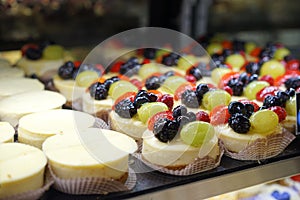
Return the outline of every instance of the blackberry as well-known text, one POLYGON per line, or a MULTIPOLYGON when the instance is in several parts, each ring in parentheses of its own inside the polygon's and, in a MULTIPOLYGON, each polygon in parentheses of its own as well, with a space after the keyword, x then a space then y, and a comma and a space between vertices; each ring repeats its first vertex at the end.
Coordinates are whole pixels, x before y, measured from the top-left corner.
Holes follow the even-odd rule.
POLYGON ((120 73, 122 74, 126 74, 126 76, 130 77, 134 75, 135 73, 136 75, 138 71, 141 66, 138 62, 138 59, 135 57, 131 57, 127 62, 121 65, 120 69, 120 73))
POLYGON ((155 137, 160 141, 166 143, 170 141, 175 137, 177 133, 179 128, 179 124, 178 122, 174 120, 170 120, 166 118, 160 118, 154 123, 154 127, 153 132, 155 137))
POLYGON ((282 106, 282 104, 279 98, 279 97, 271 95, 267 95, 269 96, 266 96, 263 102, 263 106, 266 106, 264 107, 269 108, 273 106, 282 106))
POLYGON ((147 97, 149 96, 138 96, 140 97, 136 97, 134 100, 134 105, 138 108, 139 108, 143 105, 141 104, 147 103, 152 101, 147 97))
POLYGON ((232 51, 229 49, 225 49, 227 48, 223 49, 222 55, 224 58, 225 61, 225 58, 232 54, 232 51))
POLYGON ((139 64, 139 61, 137 57, 130 57, 127 61, 127 63, 132 64, 139 64))
POLYGON ((249 119, 247 117, 240 113, 236 113, 236 114, 230 116, 229 120, 228 121, 229 126, 236 132, 239 133, 247 133, 250 129, 251 125, 249 119))
POLYGON ((28 48, 25 53, 25 55, 28 59, 33 60, 37 60, 41 58, 42 56, 42 51, 40 49, 36 48, 28 48))
POLYGON ((189 74, 193 75, 196 79, 197 81, 201 79, 202 77, 202 75, 200 69, 196 67, 191 67, 191 69, 189 69, 187 74, 189 74))
POLYGON ((245 107, 243 103, 235 101, 232 101, 228 106, 228 112, 232 115, 238 113, 242 113, 245 107))
POLYGON ((124 118, 131 118, 137 113, 137 109, 133 103, 128 99, 125 99, 121 101, 115 105, 115 112, 120 116, 124 118))
POLYGON ((198 98, 198 99, 202 99, 204 94, 209 91, 209 88, 207 84, 199 84, 196 89, 196 94, 198 98))
POLYGON ((172 114, 174 118, 176 118, 183 115, 186 115, 187 111, 187 108, 185 106, 181 105, 178 106, 173 109, 173 114, 172 114))
POLYGON ((160 80, 158 76, 152 76, 148 78, 147 77, 145 84, 145 88, 146 86, 147 90, 154 90, 158 89, 161 85, 160 80))
POLYGON ((154 59, 156 54, 156 49, 152 48, 145 48, 143 52, 143 56, 148 59, 154 59))
POLYGON ((182 103, 188 107, 193 108, 198 108, 200 104, 199 103, 198 96, 197 98, 196 92, 193 91, 188 89, 183 92, 181 97, 182 103))
POLYGON ((211 58, 215 64, 215 65, 219 65, 223 63, 224 63, 225 59, 224 56, 216 53, 215 53, 211 55, 211 58))
POLYGON ((243 82, 242 82, 235 78, 231 79, 230 79, 227 84, 232 90, 233 91, 233 95, 236 96, 241 96, 243 94, 243 90, 244 86, 243 82))
POLYGON ((174 55, 173 57, 172 54, 166 54, 168 55, 164 55, 162 58, 162 64, 166 65, 167 66, 172 66, 177 64, 177 59, 174 55))
POLYGON ((291 88, 296 89, 299 87, 300 87, 300 76, 296 76, 298 77, 293 77, 289 79, 284 82, 286 88, 289 89, 291 88))
POLYGON ((67 62, 58 69, 58 75, 63 79, 71 79, 73 78, 73 74, 75 67, 73 63, 74 62, 69 61, 67 62))
POLYGON ((148 97, 151 103, 152 102, 156 102, 158 98, 158 96, 153 93, 148 93, 148 97))
POLYGON ((91 97, 95 99, 95 100, 99 100, 106 99, 108 95, 108 91, 105 86, 105 85, 98 82, 97 82, 93 84, 92 84, 89 89, 89 90, 91 97))
POLYGON ((109 87, 110 89, 111 84, 120 80, 121 79, 117 76, 114 76, 110 78, 104 81, 106 82, 103 83, 108 91, 109 87))

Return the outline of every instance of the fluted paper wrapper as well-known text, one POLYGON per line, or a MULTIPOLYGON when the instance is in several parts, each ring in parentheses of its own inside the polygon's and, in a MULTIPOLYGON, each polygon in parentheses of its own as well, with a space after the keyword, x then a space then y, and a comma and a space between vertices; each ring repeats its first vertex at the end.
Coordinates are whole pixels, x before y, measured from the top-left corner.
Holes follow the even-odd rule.
POLYGON ((106 123, 106 122, 101 119, 96 117, 95 120, 93 127, 97 128, 106 129, 110 129, 109 125, 107 124, 106 123))
POLYGON ((106 194, 114 192, 119 192, 128 191, 132 189, 133 189, 136 184, 136 176, 133 170, 129 168, 128 176, 126 182, 124 183, 120 181, 106 178, 96 177, 77 178, 69 179, 64 179, 57 177, 51 169, 51 167, 49 167, 49 169, 54 180, 54 182, 53 186, 55 189, 64 193, 77 195, 98 194, 106 194))
POLYGON ((54 181, 49 170, 48 171, 46 167, 44 183, 43 187, 35 190, 33 190, 26 192, 10 196, 4 198, 0 198, 0 200, 35 200, 40 198, 51 186, 54 182, 54 181))
POLYGON ((132 155, 135 157, 140 160, 146 165, 151 168, 157 171, 168 174, 178 176, 186 176, 195 174, 213 169, 219 166, 220 164, 221 159, 224 153, 223 143, 219 141, 218 144, 220 148, 219 149, 219 155, 215 158, 209 157, 211 156, 206 156, 202 158, 195 158, 194 162, 188 165, 183 168, 177 169, 172 169, 154 164, 149 162, 143 158, 141 151, 140 147, 140 151, 132 155))
POLYGON ((249 144, 249 145, 239 152, 230 152, 225 146, 225 155, 234 159, 241 160, 262 160, 270 158, 275 156, 281 153, 295 138, 295 136, 291 133, 285 129, 283 127, 283 132, 279 134, 271 134, 264 138, 260 138, 249 144))

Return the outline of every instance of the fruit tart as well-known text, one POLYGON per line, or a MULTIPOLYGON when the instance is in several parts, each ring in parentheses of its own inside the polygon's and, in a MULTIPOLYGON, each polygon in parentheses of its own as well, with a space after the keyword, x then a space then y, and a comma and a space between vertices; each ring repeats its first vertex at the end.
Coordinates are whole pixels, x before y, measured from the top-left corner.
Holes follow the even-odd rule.
POLYGON ((221 112, 214 111, 211 115, 211 118, 215 121, 216 129, 219 139, 223 142, 225 149, 225 154, 233 158, 241 160, 259 160, 273 157, 281 153, 290 143, 295 137, 295 136, 285 129, 280 123, 282 116, 281 107, 274 107, 266 108, 262 106, 259 108, 254 102, 247 100, 243 100, 239 101, 233 101, 226 107, 225 105, 222 109, 218 108, 221 112), (215 120, 217 118, 221 118, 224 120, 215 120))
POLYGON ((208 113, 200 110, 198 113, 188 112, 186 107, 182 106, 176 106, 173 111, 162 112, 155 115, 149 120, 148 127, 143 136, 142 150, 141 151, 140 157, 145 163, 153 168, 162 172, 177 175, 188 175, 208 170, 218 166, 219 163, 222 156, 222 148, 220 147, 214 126, 209 123, 208 113))
POLYGON ((27 44, 23 46, 21 50, 22 58, 17 62, 17 66, 24 70, 26 75, 29 76, 35 75, 42 80, 47 80, 51 79, 53 75, 55 75, 59 67, 63 64, 64 58, 64 48, 61 46, 50 41, 46 41, 39 44, 27 44))

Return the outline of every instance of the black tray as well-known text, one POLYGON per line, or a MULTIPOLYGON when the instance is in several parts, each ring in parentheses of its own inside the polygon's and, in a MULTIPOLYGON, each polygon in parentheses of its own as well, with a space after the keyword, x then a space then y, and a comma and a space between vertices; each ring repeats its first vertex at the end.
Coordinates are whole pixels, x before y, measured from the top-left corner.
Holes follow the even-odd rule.
MULTIPOLYGON (((236 160, 223 156, 220 166, 212 170, 193 175, 181 177, 165 174, 155 171, 143 173, 137 173, 137 183, 134 189, 127 192, 113 193, 106 195, 71 195, 62 193, 51 188, 49 191, 47 191, 41 199, 46 200, 54 199, 57 200, 69 200, 102 199, 120 199, 137 197, 138 196, 166 190, 178 186, 183 186, 192 183, 204 181, 208 179, 225 176, 239 172, 243 170, 255 170, 250 173, 256 172, 254 171, 260 168, 271 164, 276 165, 285 161, 297 159, 297 164, 300 157, 300 138, 298 135, 295 140, 286 148, 284 152, 277 156, 269 159, 257 161, 240 161, 236 160)), ((140 168, 141 166, 146 167, 138 160, 131 158, 130 166, 134 169, 140 168)), ((270 180, 278 178, 276 173, 273 177, 268 177, 269 181, 270 180)), ((290 175, 295 174, 295 171, 291 171, 291 174, 288 172, 285 172, 290 175)), ((300 173, 300 166, 298 171, 297 167, 296 173, 300 173)), ((268 181, 261 178, 258 183, 261 181, 268 181)), ((289 170, 278 168, 281 170, 289 170)))

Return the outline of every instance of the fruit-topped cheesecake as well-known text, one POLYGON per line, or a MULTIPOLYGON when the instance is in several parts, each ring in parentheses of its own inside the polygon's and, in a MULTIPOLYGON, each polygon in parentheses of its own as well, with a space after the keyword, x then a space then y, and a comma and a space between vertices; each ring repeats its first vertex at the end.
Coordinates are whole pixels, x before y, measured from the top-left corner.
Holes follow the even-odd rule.
POLYGON ((280 123, 285 118, 283 108, 278 106, 264 107, 265 106, 260 107, 252 101, 246 100, 239 101, 232 101, 228 106, 222 109, 228 111, 218 112, 214 111, 211 117, 215 122, 218 137, 222 140, 229 156, 237 159, 246 160, 259 160, 275 156, 282 152, 287 145, 291 142, 294 136, 284 129, 280 123), (224 120, 215 120, 217 118, 221 118, 224 120), (220 116, 221 112, 224 115, 220 116))
POLYGON ((110 122, 112 129, 119 131, 128 135, 136 139, 141 139, 144 131, 147 129, 147 122, 149 118, 159 112, 171 110, 174 104, 173 97, 168 94, 163 94, 158 91, 154 90, 147 91, 143 90, 138 91, 140 92, 132 92, 126 93, 118 98, 115 102, 113 106, 113 110, 110 114, 110 122))
POLYGON ((90 85, 92 83, 102 74, 100 67, 97 68, 97 65, 85 64, 81 65, 80 61, 73 62, 71 61, 67 61, 57 70, 57 74, 53 77, 53 82, 56 89, 63 95, 64 95, 69 103, 81 98, 84 92, 90 85))
POLYGON ((40 44, 27 44, 23 46, 21 50, 22 54, 22 58, 17 62, 17 66, 24 70, 26 75, 29 76, 34 75, 38 77, 43 80, 48 80, 52 78, 52 76, 56 74, 58 68, 63 64, 64 58, 64 48, 61 46, 52 42, 47 41, 40 44))
POLYGON ((107 121, 108 114, 111 110, 114 101, 124 94, 128 92, 137 92, 139 88, 128 80, 124 80, 117 76, 113 76, 113 77, 106 79, 101 78, 95 82, 90 85, 82 97, 83 98, 82 107, 83 111, 94 115, 107 121))
MULTIPOLYGON (((188 112, 186 107, 182 106, 178 106, 172 111, 162 112, 153 117, 149 120, 148 127, 143 136, 142 153, 142 159, 154 165, 172 170, 176 170, 185 168, 188 165, 192 164, 198 160, 210 158, 214 161, 221 155, 217 136, 214 127, 209 122, 210 120, 207 112, 199 111, 198 113, 188 112)), ((213 166, 209 166, 211 170, 213 166)))

